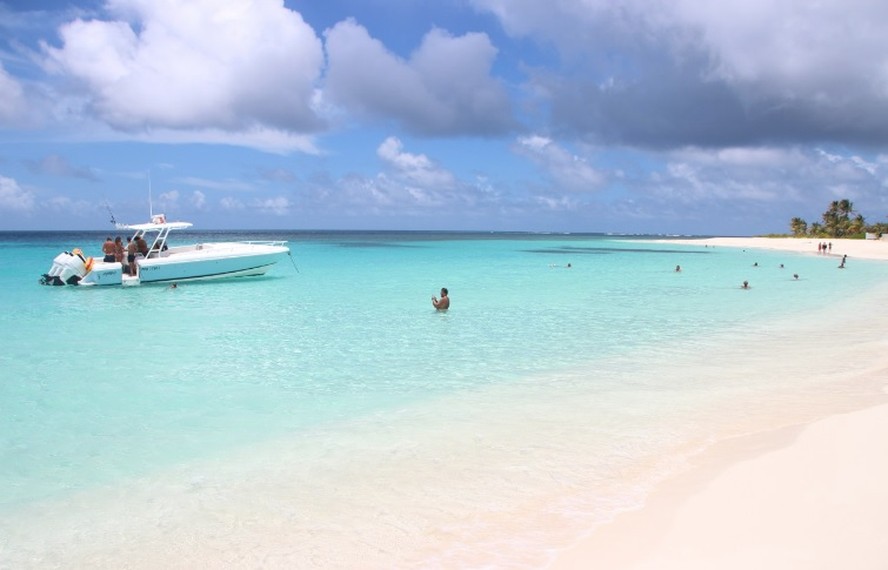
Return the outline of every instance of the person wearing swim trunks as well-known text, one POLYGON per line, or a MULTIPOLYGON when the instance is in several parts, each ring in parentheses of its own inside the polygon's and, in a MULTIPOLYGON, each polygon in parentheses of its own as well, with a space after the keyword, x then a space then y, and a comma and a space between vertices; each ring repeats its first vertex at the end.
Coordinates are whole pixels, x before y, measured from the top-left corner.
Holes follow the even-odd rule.
POLYGON ((125 249, 122 242, 122 238, 120 236, 116 236, 114 243, 115 249, 114 254, 115 258, 115 262, 123 263, 125 255, 125 249))
POLYGON ((128 238, 127 253, 127 260, 129 271, 130 276, 136 276, 137 272, 137 269, 135 261, 135 256, 138 250, 138 245, 137 241, 130 238, 128 238))
POLYGON ((103 261, 107 263, 115 262, 115 245, 110 236, 108 236, 102 247, 102 250, 104 254, 104 257, 103 261))

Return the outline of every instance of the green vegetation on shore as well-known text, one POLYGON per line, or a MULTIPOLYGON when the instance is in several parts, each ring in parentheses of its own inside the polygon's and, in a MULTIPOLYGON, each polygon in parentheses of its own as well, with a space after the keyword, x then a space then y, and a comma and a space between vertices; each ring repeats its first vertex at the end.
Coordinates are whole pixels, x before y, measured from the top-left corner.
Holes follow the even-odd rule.
POLYGON ((852 202, 846 199, 831 202, 830 206, 822 215, 822 222, 814 222, 809 225, 805 220, 799 217, 791 218, 790 227, 793 237, 840 238, 863 239, 867 233, 880 235, 888 231, 888 223, 866 224, 864 217, 859 213, 854 211, 852 202))

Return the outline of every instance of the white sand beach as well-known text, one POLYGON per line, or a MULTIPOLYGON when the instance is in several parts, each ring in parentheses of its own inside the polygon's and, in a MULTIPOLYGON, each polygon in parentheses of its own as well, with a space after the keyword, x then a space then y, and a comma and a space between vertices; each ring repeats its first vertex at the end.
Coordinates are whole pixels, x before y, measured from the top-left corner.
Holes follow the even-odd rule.
MULTIPOLYGON (((835 568, 880 569, 888 567, 888 447, 888 405, 883 404, 825 418, 813 423, 721 442, 697 456, 689 469, 658 486, 641 509, 621 515, 615 521, 593 530, 588 537, 558 555, 550 567, 557 570, 588 568, 627 569, 831 569, 835 568)), ((788 251, 817 254, 818 240, 786 238, 713 238, 698 240, 661 240, 668 243, 788 251)), ((888 241, 831 239, 831 256, 888 261, 888 241)), ((883 350, 872 354, 873 377, 888 380, 888 361, 883 350)), ((888 331, 876 331, 883 348, 888 340, 888 331)))
POLYGON ((878 240, 843 239, 785 238, 750 237, 716 237, 699 239, 670 239, 656 240, 661 243, 670 243, 688 245, 702 245, 714 247, 729 247, 755 249, 763 249, 792 252, 818 254, 818 243, 833 244, 828 254, 839 257, 846 255, 850 258, 881 260, 888 260, 888 239, 878 240))

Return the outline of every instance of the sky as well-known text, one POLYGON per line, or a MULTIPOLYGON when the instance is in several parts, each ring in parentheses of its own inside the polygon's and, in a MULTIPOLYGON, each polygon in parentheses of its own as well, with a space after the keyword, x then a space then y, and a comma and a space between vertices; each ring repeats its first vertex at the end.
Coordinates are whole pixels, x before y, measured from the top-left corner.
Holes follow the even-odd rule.
POLYGON ((793 216, 816 222, 833 200, 849 199, 869 223, 888 221, 888 4, 878 0, 546 0, 0 0, 0 230, 110 229, 109 217, 128 224, 146 221, 150 211, 206 229, 458 230, 723 235, 786 233, 793 216))

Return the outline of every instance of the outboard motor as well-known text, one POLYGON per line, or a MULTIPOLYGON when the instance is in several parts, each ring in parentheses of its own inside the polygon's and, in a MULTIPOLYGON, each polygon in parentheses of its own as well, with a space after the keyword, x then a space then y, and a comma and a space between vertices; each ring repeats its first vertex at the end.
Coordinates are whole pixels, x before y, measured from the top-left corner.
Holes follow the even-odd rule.
POLYGON ((77 285, 82 278, 91 270, 95 260, 91 257, 85 258, 81 250, 78 248, 70 252, 64 252, 60 254, 53 260, 53 264, 49 272, 41 276, 40 283, 44 285, 62 286, 63 285, 77 285))

